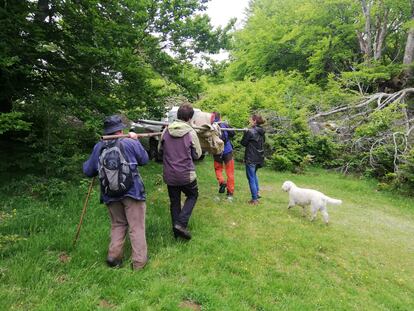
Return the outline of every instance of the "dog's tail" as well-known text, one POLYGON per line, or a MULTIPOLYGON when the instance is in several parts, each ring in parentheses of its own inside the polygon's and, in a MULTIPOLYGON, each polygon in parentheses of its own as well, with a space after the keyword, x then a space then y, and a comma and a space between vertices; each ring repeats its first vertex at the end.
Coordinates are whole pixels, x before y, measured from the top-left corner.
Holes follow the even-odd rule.
POLYGON ((328 204, 335 205, 340 205, 342 204, 342 200, 340 200, 328 197, 329 196, 325 196, 325 199, 328 204))

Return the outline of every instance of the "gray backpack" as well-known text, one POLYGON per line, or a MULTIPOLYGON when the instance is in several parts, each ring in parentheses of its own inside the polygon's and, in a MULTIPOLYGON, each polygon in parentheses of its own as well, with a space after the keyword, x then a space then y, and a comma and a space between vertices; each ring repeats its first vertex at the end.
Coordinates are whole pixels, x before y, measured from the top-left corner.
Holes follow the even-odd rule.
POLYGON ((113 197, 118 197, 124 195, 129 190, 133 183, 133 174, 129 164, 126 160, 124 147, 122 144, 120 139, 105 141, 99 157, 99 164, 98 166, 99 176, 102 192, 107 195, 113 197))

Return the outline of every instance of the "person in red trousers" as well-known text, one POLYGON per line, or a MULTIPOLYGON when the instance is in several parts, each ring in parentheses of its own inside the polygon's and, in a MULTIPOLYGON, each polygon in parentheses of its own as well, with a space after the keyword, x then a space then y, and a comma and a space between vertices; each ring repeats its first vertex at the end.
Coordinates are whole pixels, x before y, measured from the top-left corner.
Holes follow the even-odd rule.
MULTIPOLYGON (((219 193, 223 193, 227 190, 227 198, 232 201, 233 197, 235 184, 234 179, 234 169, 233 148, 232 144, 230 140, 235 135, 235 131, 222 131, 221 138, 224 143, 224 149, 223 153, 218 155, 214 155, 214 165, 216 177, 218 181, 219 185, 219 193), (227 181, 224 179, 223 172, 224 167, 227 177, 227 181)), ((221 128, 229 128, 228 124, 221 122, 221 116, 219 112, 213 112, 214 119, 213 120, 214 122, 218 122, 221 128)))

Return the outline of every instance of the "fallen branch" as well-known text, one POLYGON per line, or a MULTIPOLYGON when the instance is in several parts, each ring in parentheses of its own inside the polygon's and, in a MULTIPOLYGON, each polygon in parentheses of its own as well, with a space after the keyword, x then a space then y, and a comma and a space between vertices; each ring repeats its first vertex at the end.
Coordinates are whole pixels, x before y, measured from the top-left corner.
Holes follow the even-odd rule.
MULTIPOLYGON (((377 107, 375 111, 381 110, 388 106, 389 104, 403 100, 408 95, 414 92, 414 88, 407 88, 391 94, 385 93, 378 93, 365 97, 363 101, 356 105, 352 105, 334 108, 329 111, 319 113, 309 118, 309 121, 313 121, 320 118, 351 110, 358 110, 367 107, 371 102, 377 101, 377 107)), ((350 117, 351 118, 355 117, 352 114, 350 117)), ((361 114, 361 112, 358 112, 357 115, 361 114)))

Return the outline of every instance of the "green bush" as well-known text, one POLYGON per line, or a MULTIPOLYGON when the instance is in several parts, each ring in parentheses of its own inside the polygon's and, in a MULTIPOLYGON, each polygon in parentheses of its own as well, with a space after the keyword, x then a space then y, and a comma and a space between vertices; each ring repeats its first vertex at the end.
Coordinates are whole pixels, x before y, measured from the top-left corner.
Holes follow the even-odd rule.
POLYGON ((294 166, 292 162, 289 158, 283 155, 281 155, 274 153, 276 154, 273 154, 270 160, 270 166, 277 171, 292 171, 294 167, 294 166))
POLYGON ((402 183, 406 185, 408 191, 412 194, 414 190, 414 149, 411 149, 407 156, 406 156, 404 160, 404 164, 401 165, 399 173, 399 178, 402 183))
POLYGON ((301 171, 312 162, 324 166, 331 166, 337 162, 335 162, 338 151, 340 147, 328 136, 323 136, 313 135, 306 131, 298 132, 290 131, 283 134, 272 135, 271 144, 274 153, 270 158, 270 166, 277 170, 301 171))

